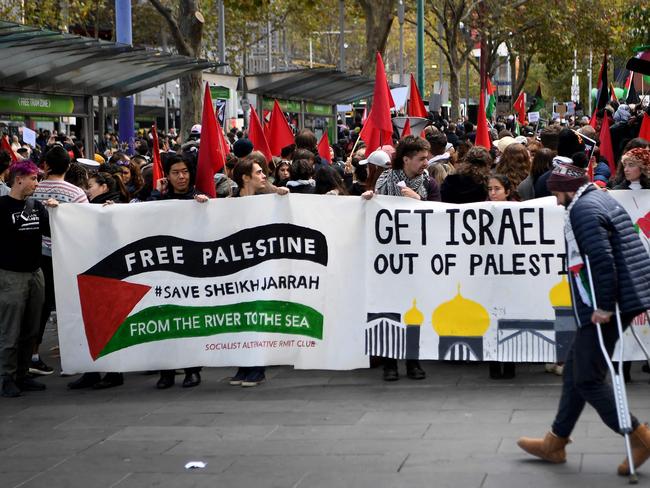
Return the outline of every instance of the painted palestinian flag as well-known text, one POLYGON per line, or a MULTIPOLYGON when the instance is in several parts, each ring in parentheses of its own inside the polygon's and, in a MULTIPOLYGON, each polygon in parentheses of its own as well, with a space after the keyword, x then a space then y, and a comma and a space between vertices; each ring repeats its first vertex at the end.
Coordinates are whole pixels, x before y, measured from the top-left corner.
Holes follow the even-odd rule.
POLYGON ((320 231, 296 225, 276 223, 242 230, 217 241, 198 242, 171 236, 150 236, 131 243, 115 251, 81 274, 77 278, 85 334, 91 356, 95 360, 116 351, 144 343, 172 339, 208 336, 225 333, 256 332, 300 335, 321 340, 323 336, 323 314, 312 307, 288 300, 256 300, 250 294, 263 290, 310 288, 309 280, 318 280, 318 275, 268 275, 253 279, 219 280, 265 262, 275 260, 309 261, 327 267, 328 251, 326 238, 320 231), (244 294, 249 300, 223 304, 217 298, 225 296, 231 297, 244 294), (132 282, 152 274, 151 286, 132 282), (161 282, 159 277, 163 274, 171 278, 161 282))

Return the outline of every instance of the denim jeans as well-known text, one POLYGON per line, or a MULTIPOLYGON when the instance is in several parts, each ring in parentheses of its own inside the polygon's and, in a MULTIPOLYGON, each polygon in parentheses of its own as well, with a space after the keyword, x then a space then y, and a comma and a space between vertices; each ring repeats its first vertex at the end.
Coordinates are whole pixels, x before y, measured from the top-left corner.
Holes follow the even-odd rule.
MULTIPOLYGON (((562 392, 557 415, 552 427, 553 433, 560 437, 569 437, 586 403, 590 404, 597 412, 605 424, 615 432, 620 433, 614 393, 611 385, 605 382, 606 377, 609 370, 600 347, 596 327, 593 323, 578 328, 574 341, 568 352, 564 367, 562 392)), ((610 322, 602 325, 603 338, 607 352, 611 357, 618 339, 618 332, 615 315, 610 322)), ((621 314, 623 330, 627 328, 636 314, 621 314)), ((632 429, 638 427, 638 420, 632 415, 632 429)))

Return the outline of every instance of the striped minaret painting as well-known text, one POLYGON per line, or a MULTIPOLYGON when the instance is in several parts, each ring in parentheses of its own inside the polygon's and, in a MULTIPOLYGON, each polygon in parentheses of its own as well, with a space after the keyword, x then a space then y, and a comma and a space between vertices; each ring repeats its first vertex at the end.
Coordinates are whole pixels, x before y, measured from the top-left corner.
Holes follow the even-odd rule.
POLYGON ((404 359, 406 356, 406 328, 401 322, 401 313, 384 312, 382 313, 367 313, 367 324, 365 332, 365 354, 371 356, 387 357, 397 359, 404 359))
POLYGON ((541 362, 552 363, 556 360, 554 321, 544 320, 526 320, 500 319, 498 323, 497 360, 503 362, 541 362))

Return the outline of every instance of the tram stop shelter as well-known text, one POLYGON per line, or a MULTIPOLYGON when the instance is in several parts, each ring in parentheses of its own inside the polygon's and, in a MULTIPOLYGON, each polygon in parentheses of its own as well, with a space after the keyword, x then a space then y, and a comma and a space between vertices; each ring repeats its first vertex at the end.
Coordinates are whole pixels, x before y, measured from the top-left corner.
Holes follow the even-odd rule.
POLYGON ((93 96, 124 97, 178 78, 190 72, 216 67, 220 64, 145 48, 94 39, 66 33, 4 21, 0 21, 0 78, 0 118, 20 116, 24 118, 53 117, 76 117, 82 119, 86 154, 93 154, 94 121, 93 96))
POLYGON ((274 98, 278 100, 284 112, 292 113, 297 119, 299 129, 309 128, 319 136, 327 130, 329 140, 333 143, 337 141, 337 104, 347 104, 373 96, 375 79, 326 68, 318 68, 260 74, 245 76, 246 90, 257 95, 257 111, 261 114, 266 110, 272 110, 274 98))

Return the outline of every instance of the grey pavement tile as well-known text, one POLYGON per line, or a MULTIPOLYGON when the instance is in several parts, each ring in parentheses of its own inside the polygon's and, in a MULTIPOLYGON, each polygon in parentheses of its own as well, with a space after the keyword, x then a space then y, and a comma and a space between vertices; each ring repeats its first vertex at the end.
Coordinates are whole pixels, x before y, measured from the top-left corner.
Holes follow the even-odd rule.
MULTIPOLYGON (((25 456, 26 455, 14 456, 8 455, 9 451, 4 451, 0 456, 0 473, 6 472, 13 473, 35 472, 38 473, 50 469, 63 462, 75 454, 73 453, 54 454, 50 452, 46 452, 42 454, 25 456)), ((38 452, 41 453, 40 449, 38 452)))
POLYGON ((12 458, 21 457, 33 458, 36 457, 35 453, 55 453, 62 456, 84 450, 99 441, 99 439, 69 439, 63 440, 41 439, 34 439, 30 440, 24 440, 18 444, 2 452, 2 457, 12 458))
POLYGON ((426 423, 436 424, 441 423, 452 423, 465 422, 476 423, 480 422, 485 423, 507 423, 512 415, 512 410, 497 410, 491 411, 479 410, 475 411, 466 409, 448 410, 414 411, 410 409, 404 409, 394 412, 368 412, 360 419, 360 424, 395 424, 402 425, 426 423))
POLYGON ((125 475, 121 473, 97 472, 91 469, 86 469, 81 471, 72 473, 46 472, 40 474, 29 481, 20 485, 20 488, 75 488, 98 487, 111 487, 121 480, 125 475))
POLYGON ((178 474, 134 473, 110 488, 146 488, 150 487, 163 488, 213 488, 217 487, 238 488, 284 488, 296 486, 303 475, 291 473, 280 473, 270 472, 263 476, 248 473, 212 474, 204 474, 200 471, 178 474))
POLYGON ((154 455, 166 453, 180 442, 176 440, 149 440, 145 441, 139 440, 135 441, 131 440, 108 440, 104 440, 93 445, 83 451, 79 451, 86 455, 107 456, 120 455, 124 456, 130 453, 136 453, 139 455, 154 455))
POLYGON ((209 427, 187 426, 129 426, 119 431, 109 438, 109 440, 126 441, 167 441, 171 440, 180 441, 242 440, 263 438, 274 430, 276 426, 261 426, 235 425, 233 426, 213 426, 209 427))
MULTIPOLYGON (((583 454, 582 457, 581 471, 586 474, 591 475, 599 474, 606 475, 616 474, 618 465, 626 458, 626 455, 622 443, 621 448, 618 453, 606 454, 583 454)), ((650 470, 646 467, 640 467, 640 475, 645 471, 647 474, 650 470)))
POLYGON ((250 474, 256 473, 262 476, 270 472, 295 472, 299 473, 314 472, 349 472, 396 473, 403 462, 402 457, 389 453, 384 454, 360 455, 353 454, 347 455, 299 455, 287 457, 258 455, 254 456, 238 456, 233 464, 226 469, 224 473, 237 472, 246 472, 250 474))
MULTIPOLYGON (((549 424, 543 423, 514 424, 506 423, 462 422, 456 422, 452 423, 439 423, 431 426, 423 436, 424 439, 463 439, 486 438, 493 438, 531 436, 543 436, 550 428, 549 424)), ((585 436, 587 429, 587 425, 583 423, 577 425, 573 435, 574 437, 580 435, 585 436)))
POLYGON ((414 439, 421 438, 428 428, 428 423, 420 424, 398 425, 394 424, 370 425, 359 425, 341 426, 337 425, 325 426, 278 426, 268 437, 269 440, 293 439, 312 439, 316 441, 323 439, 372 439, 376 440, 391 439, 414 439))
POLYGON ((38 475, 38 472, 31 472, 27 471, 19 472, 16 471, 12 472, 4 472, 0 470, 0 479, 4 488, 13 488, 38 475))
POLYGON ((427 452, 416 452, 409 455, 401 468, 400 473, 408 473, 425 471, 438 473, 449 472, 463 472, 499 474, 515 473, 524 474, 543 474, 549 471, 556 473, 567 474, 571 473, 575 474, 579 472, 579 464, 568 463, 560 465, 552 465, 534 460, 528 461, 522 461, 516 456, 504 454, 491 455, 486 453, 472 454, 464 457, 441 459, 437 456, 427 452))
MULTIPOLYGON (((592 454, 624 453, 624 443, 622 438, 612 433, 611 436, 604 438, 590 438, 582 436, 572 437, 572 442, 566 447, 567 455, 592 454)), ((516 443, 517 438, 512 438, 504 437, 499 448, 499 453, 523 453, 516 443)), ((539 433, 540 439, 545 433, 539 433)), ((534 434, 529 437, 537 437, 538 434, 534 434)))
POLYGON ((583 473, 577 474, 558 474, 548 471, 548 472, 537 474, 488 474, 481 488, 517 488, 521 487, 548 488, 574 488, 578 487, 601 488, 609 488, 622 487, 627 485, 627 480, 613 475, 606 476, 600 475, 587 475, 583 473))
MULTIPOLYGON (((244 441, 240 440, 186 441, 181 441, 164 453, 166 454, 192 457, 215 454, 238 456, 275 456, 279 458, 303 455, 326 455, 334 452, 335 446, 341 445, 341 441, 331 440, 322 440, 318 442, 311 440, 268 440, 253 439, 244 441)), ((352 452, 348 451, 340 454, 364 454, 364 452, 352 452)), ((385 449, 380 452, 373 452, 369 454, 385 453, 385 449)), ((376 440, 372 444, 377 445, 376 440)))
POLYGON ((201 473, 217 474, 222 472, 233 464, 238 459, 234 456, 221 456, 216 453, 194 457, 183 455, 175 455, 152 453, 143 453, 132 451, 105 453, 99 453, 95 451, 87 451, 66 460, 51 471, 55 473, 64 472, 82 472, 90 467, 96 472, 118 472, 123 474, 132 473, 172 473, 180 474, 186 472, 185 465, 191 461, 203 461, 208 465, 201 469, 201 473))
POLYGON ((435 486, 435 488, 480 488, 485 475, 481 473, 469 473, 462 471, 455 473, 437 473, 433 472, 384 474, 368 473, 325 473, 315 472, 307 474, 295 488, 322 488, 343 487, 366 488, 402 488, 422 486, 435 486))
POLYGON ((298 399, 291 400, 287 399, 269 400, 270 401, 256 399, 248 400, 225 400, 216 395, 213 399, 209 400, 196 399, 184 400, 166 403, 151 413, 158 414, 186 414, 189 412, 199 414, 203 414, 216 413, 221 414, 234 412, 245 413, 268 412, 280 413, 290 411, 298 411, 312 404, 306 400, 298 399))
POLYGON ((352 439, 350 440, 339 440, 335 442, 329 452, 333 454, 382 454, 388 451, 396 455, 406 455, 410 453, 427 453, 440 459, 460 459, 472 454, 491 454, 496 455, 499 444, 499 439, 453 440, 428 439, 394 440, 389 443, 384 442, 380 443, 372 440, 363 439, 359 440, 352 439))
POLYGON ((321 425, 353 425, 357 423, 365 412, 357 410, 343 412, 327 411, 267 412, 261 411, 256 415, 237 413, 228 413, 216 416, 213 425, 234 425, 242 423, 246 423, 246 425, 278 425, 282 426, 321 425))
POLYGON ((137 421, 138 426, 208 426, 214 424, 220 415, 216 413, 187 413, 187 411, 184 413, 151 413, 144 416, 137 421))

